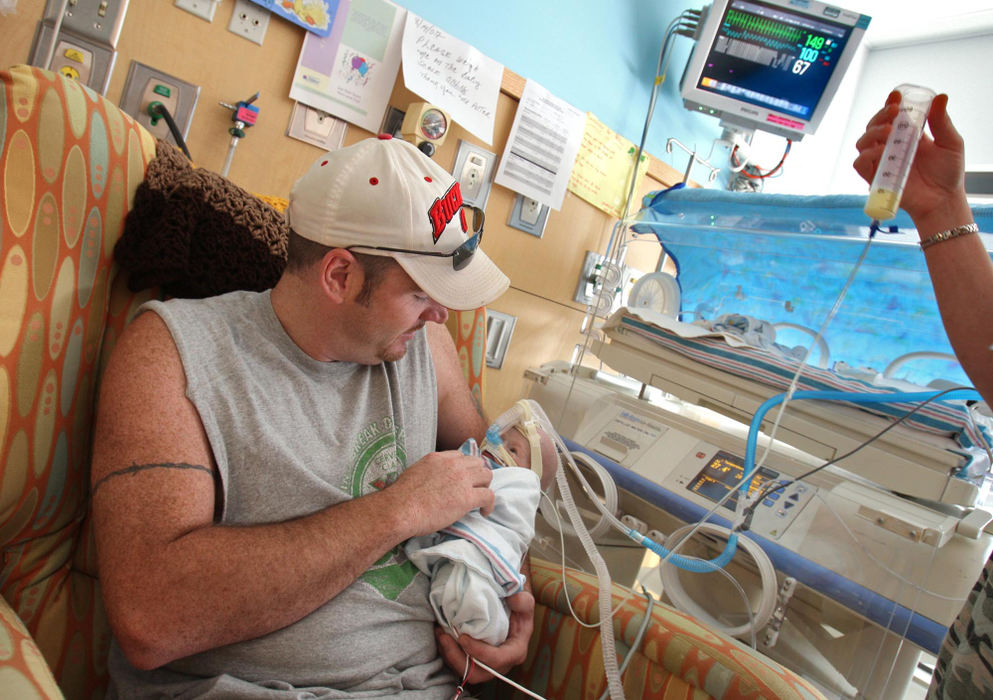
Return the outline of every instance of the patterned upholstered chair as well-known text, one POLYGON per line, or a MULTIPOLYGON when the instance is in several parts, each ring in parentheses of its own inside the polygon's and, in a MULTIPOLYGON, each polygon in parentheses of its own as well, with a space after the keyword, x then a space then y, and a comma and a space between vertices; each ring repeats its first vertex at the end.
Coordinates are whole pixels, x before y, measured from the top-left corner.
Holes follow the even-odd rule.
MULTIPOLYGON (((0 471, 0 698, 102 698, 106 684, 106 656, 110 635, 102 608, 87 511, 91 423, 101 363, 139 304, 153 293, 130 293, 111 257, 137 189, 157 151, 151 135, 111 103, 61 76, 25 66, 0 73, 0 471)), ((625 677, 631 697, 659 697, 671 688, 680 697, 818 697, 798 679, 732 641, 703 628, 684 615, 657 606, 645 644, 625 677)), ((579 627, 565 612, 558 570, 535 561, 533 581, 538 602, 536 629, 527 663, 516 672, 519 680, 550 698, 584 698, 603 684, 597 632, 579 627)), ((479 310, 456 316, 452 329, 473 393, 481 399, 486 312, 479 310)), ((588 576, 569 571, 567 582, 577 610, 596 612, 596 582, 588 576)), ((620 638, 629 640, 643 603, 636 600, 622 607, 614 624, 620 638)))
POLYGON ((71 697, 91 697, 102 693, 109 634, 102 610, 87 516, 90 428, 100 356, 112 343, 137 299, 114 281, 112 251, 133 193, 155 151, 154 138, 113 105, 70 80, 20 66, 0 75, 0 200, 0 459, 0 546, 2 550, 0 634, 0 695, 14 689, 33 695, 59 697, 41 657, 71 697), (26 629, 38 644, 33 647, 26 629))

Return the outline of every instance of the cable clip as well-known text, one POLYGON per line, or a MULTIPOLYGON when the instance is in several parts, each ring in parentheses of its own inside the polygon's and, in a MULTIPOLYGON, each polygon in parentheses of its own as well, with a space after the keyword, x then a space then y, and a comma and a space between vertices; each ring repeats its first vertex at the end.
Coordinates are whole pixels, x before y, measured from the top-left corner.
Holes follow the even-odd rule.
POLYGON ((467 680, 475 664, 474 659, 468 654, 466 654, 466 666, 462 680, 456 688, 456 692, 453 700, 459 700, 465 691, 465 687, 467 684, 467 680))

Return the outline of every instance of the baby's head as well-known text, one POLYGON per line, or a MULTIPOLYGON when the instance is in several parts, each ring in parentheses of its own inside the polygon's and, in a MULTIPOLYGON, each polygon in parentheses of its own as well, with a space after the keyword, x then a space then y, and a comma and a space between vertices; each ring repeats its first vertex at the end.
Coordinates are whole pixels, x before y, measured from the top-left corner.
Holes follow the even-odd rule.
MULTIPOLYGON (((513 425, 503 432, 500 436, 507 451, 518 467, 533 468, 531 444, 522 429, 518 425, 513 425)), ((539 450, 541 461, 541 489, 545 490, 551 483, 559 464, 558 456, 554 441, 544 430, 536 428, 539 444, 539 450)))

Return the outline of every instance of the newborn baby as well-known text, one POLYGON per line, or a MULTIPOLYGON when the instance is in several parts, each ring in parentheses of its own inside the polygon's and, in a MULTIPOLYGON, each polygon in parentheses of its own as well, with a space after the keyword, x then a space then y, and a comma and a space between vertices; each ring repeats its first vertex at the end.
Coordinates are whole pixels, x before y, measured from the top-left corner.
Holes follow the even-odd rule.
POLYGON ((513 425, 500 434, 500 444, 485 443, 483 452, 471 438, 461 448, 467 454, 481 454, 494 471, 490 487, 495 493, 494 509, 490 516, 484 518, 477 509, 438 533, 410 539, 404 547, 412 563, 432 578, 430 601, 440 624, 456 638, 462 633, 497 646, 506 639, 509 627, 509 611, 503 599, 522 590, 524 578, 520 571, 521 562, 534 533, 534 523, 541 492, 550 484, 558 465, 558 457, 554 441, 532 421, 529 426, 513 425), (532 441, 539 447, 532 451, 532 441))

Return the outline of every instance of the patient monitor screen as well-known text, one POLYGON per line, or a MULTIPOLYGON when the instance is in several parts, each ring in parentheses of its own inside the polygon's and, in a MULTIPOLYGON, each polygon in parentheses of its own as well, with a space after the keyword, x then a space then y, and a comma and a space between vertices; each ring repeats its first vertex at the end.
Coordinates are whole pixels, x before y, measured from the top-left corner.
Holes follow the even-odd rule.
MULTIPOLYGON (((697 475, 688 486, 689 490, 715 502, 721 501, 730 491, 734 491, 733 495, 722 505, 733 512, 736 506, 738 495, 737 489, 744 475, 744 465, 742 460, 728 452, 718 451, 697 475)), ((753 495, 768 482, 779 477, 779 473, 764 467, 759 467, 749 486, 749 496, 753 495)))
POLYGON ((728 6, 697 84, 699 89, 769 108, 806 120, 810 120, 840 59, 853 27, 804 13, 754 0, 732 0, 728 6))

